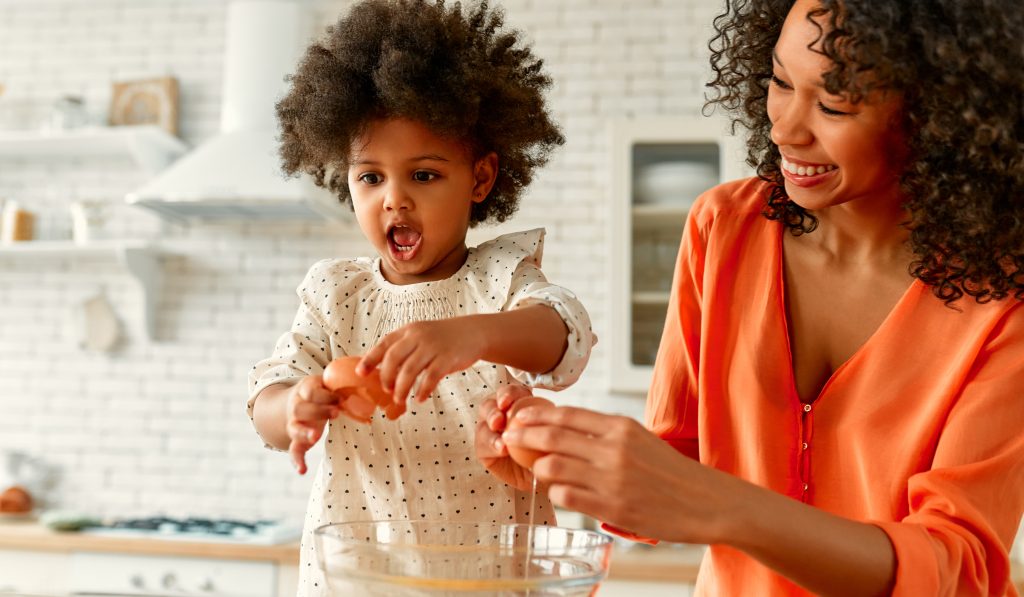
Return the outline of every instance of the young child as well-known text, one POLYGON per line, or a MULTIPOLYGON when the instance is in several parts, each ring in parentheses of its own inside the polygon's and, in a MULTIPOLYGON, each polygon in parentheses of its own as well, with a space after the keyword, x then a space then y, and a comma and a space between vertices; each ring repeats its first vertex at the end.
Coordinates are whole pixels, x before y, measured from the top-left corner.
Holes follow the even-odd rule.
MULTIPOLYGON (((478 404, 513 379, 534 387, 562 389, 575 381, 586 364, 594 340, 587 312, 571 292, 547 282, 540 269, 544 232, 536 230, 506 235, 475 248, 465 246, 466 229, 484 221, 505 221, 515 210, 524 187, 563 138, 548 115, 542 92, 551 84, 538 59, 518 43, 517 33, 501 31, 502 16, 484 3, 467 11, 421 0, 366 0, 355 5, 303 58, 287 95, 276 107, 282 127, 282 155, 287 173, 307 172, 352 205, 361 230, 379 254, 378 258, 328 259, 315 263, 297 290, 301 302, 292 327, 278 341, 272 356, 256 364, 250 373, 248 413, 268 446, 289 450, 300 473, 305 472, 304 454, 325 434, 325 454, 313 485, 302 542, 300 595, 323 595, 324 583, 316 569, 312 530, 323 524, 360 520, 449 520, 508 523, 527 521, 530 496, 495 479, 475 459, 472 440, 478 404), (378 368, 382 384, 408 410, 392 421, 362 398, 330 392, 321 375, 333 358, 363 354, 358 373, 365 375, 378 368)), ((553 523, 550 501, 538 495, 535 521, 553 523)))

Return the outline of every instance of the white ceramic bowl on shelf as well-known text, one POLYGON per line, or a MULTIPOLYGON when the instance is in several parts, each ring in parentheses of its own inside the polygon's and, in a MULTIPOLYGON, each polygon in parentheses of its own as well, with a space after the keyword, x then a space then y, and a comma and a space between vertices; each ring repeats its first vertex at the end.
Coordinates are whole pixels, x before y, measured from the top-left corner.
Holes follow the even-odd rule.
POLYGON ((717 169, 709 164, 691 161, 668 161, 654 163, 641 168, 637 173, 635 187, 635 200, 640 203, 689 205, 702 193, 718 183, 717 169))

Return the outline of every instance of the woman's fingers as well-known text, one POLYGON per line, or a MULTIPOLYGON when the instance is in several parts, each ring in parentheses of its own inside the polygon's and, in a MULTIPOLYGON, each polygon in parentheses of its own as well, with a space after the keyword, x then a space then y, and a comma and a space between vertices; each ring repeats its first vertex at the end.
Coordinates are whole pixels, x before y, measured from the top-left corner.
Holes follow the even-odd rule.
POLYGON ((532 426, 539 425, 553 426, 573 430, 588 435, 602 435, 613 431, 617 428, 636 421, 624 417, 600 413, 586 409, 565 406, 553 408, 537 407, 527 407, 517 412, 516 417, 519 422, 532 426))
POLYGON ((481 418, 477 423, 475 435, 475 451, 478 459, 484 462, 488 462, 498 458, 508 457, 507 449, 501 440, 500 435, 490 429, 485 419, 481 418))
POLYGON ((607 447, 596 436, 580 432, 575 429, 557 426, 531 423, 532 424, 503 432, 502 439, 508 445, 534 450, 546 453, 555 453, 572 457, 595 464, 607 461, 607 447))
POLYGON ((496 393, 496 398, 497 406, 503 411, 507 411, 516 400, 533 395, 531 389, 526 386, 514 383, 499 389, 496 393))

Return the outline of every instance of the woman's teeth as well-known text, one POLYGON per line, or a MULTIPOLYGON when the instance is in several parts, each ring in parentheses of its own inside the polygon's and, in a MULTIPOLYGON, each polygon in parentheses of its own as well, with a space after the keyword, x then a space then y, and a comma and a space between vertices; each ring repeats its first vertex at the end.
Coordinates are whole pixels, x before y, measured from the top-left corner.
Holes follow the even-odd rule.
POLYGON ((836 169, 835 165, 829 164, 812 166, 797 165, 790 162, 783 158, 781 161, 784 169, 792 174, 803 176, 819 175, 836 169))

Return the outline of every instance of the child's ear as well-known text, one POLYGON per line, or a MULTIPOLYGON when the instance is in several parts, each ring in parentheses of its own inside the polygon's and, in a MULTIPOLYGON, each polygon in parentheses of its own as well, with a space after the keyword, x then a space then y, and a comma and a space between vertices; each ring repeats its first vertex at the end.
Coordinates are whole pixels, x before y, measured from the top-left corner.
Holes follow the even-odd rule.
POLYGON ((498 157, 495 152, 491 152, 476 161, 474 167, 474 185, 472 199, 473 203, 479 203, 485 200, 489 194, 495 182, 498 170, 498 157))

